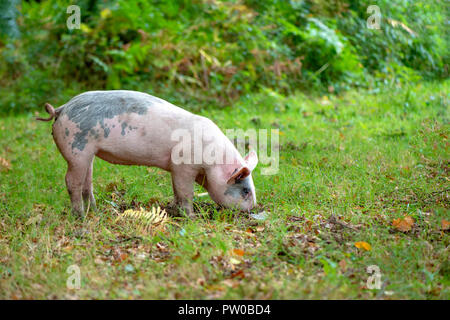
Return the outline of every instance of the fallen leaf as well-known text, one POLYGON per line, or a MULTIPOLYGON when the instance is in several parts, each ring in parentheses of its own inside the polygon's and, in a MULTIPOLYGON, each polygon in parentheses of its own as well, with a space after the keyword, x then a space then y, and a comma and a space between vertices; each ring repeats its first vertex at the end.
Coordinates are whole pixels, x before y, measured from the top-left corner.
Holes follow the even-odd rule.
POLYGON ((122 261, 126 260, 128 258, 128 254, 126 253, 122 253, 118 256, 120 257, 116 260, 122 261))
POLYGON ((370 244, 366 242, 362 241, 358 242, 357 241, 354 245, 359 249, 363 249, 367 251, 370 251, 372 248, 370 244))
POLYGON ((233 249, 232 251, 234 255, 241 256, 243 256, 245 252, 243 251, 245 250, 239 249, 233 249))
POLYGON ((194 261, 198 259, 200 257, 200 253, 198 250, 197 253, 192 257, 192 261, 193 259, 194 261))
POLYGON ((231 288, 235 288, 240 285, 239 284, 237 281, 229 279, 225 279, 227 280, 223 280, 222 283, 227 286, 231 288))
POLYGON ((241 263, 242 262, 234 258, 230 258, 230 263, 232 264, 236 264, 236 265, 241 263))
POLYGON ((11 165, 9 161, 1 157, 0 158, 0 166, 1 166, 5 168, 7 169, 5 170, 9 170, 11 169, 11 165))
POLYGON ((237 278, 237 277, 242 279, 245 278, 245 274, 243 270, 241 269, 231 274, 231 278, 237 278))
POLYGON ((406 216, 406 217, 402 219, 403 218, 394 219, 392 223, 393 226, 398 230, 404 232, 410 231, 414 223, 414 219, 409 216, 406 216))
MULTIPOLYGON (((207 291, 208 290, 215 291, 224 291, 224 288, 222 286, 215 284, 211 285, 206 286, 207 291)), ((225 279, 224 281, 226 281, 225 279)))
POLYGON ((450 222, 445 220, 446 219, 442 219, 441 222, 442 226, 442 230, 449 230, 450 228, 450 222))
POLYGON ((202 278, 198 278, 196 281, 197 285, 202 286, 206 285, 205 284, 205 280, 202 278))
POLYGON ((73 250, 73 246, 69 245, 70 246, 67 246, 61 249, 64 251, 67 252, 71 252, 73 250))

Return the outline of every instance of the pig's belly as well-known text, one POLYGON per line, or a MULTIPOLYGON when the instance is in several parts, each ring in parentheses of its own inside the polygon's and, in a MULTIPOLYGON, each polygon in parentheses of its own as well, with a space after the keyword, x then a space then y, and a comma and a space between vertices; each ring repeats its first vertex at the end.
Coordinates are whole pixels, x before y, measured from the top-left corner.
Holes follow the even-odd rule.
POLYGON ((155 132, 141 126, 134 129, 131 123, 132 129, 124 132, 121 128, 117 130, 112 129, 107 139, 105 138, 98 142, 96 150, 96 156, 110 163, 128 165, 138 165, 155 166, 170 171, 171 146, 170 135, 162 135, 161 133, 155 132))

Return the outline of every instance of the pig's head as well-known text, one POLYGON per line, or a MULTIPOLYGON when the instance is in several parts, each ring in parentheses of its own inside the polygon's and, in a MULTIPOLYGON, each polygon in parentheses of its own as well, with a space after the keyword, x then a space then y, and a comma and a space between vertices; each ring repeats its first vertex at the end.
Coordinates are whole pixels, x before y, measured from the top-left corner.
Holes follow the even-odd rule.
POLYGON ((256 196, 254 184, 252 178, 251 173, 256 166, 258 161, 258 159, 255 151, 251 151, 244 159, 244 163, 238 163, 231 165, 226 165, 216 166, 207 173, 207 182, 205 185, 212 199, 219 204, 229 208, 237 208, 246 211, 250 211, 256 204, 256 196))

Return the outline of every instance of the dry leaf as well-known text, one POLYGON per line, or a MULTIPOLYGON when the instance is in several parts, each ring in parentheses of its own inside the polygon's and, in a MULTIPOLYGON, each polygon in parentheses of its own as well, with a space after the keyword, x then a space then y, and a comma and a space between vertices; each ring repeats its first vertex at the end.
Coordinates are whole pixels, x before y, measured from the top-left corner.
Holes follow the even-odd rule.
POLYGON ((242 262, 234 258, 230 258, 230 263, 232 264, 236 264, 236 265, 241 263, 242 262))
POLYGON ((167 223, 171 222, 166 211, 158 206, 156 207, 152 207, 151 211, 146 211, 141 207, 139 211, 130 209, 125 211, 117 218, 115 222, 126 220, 131 221, 135 223, 138 230, 143 233, 148 233, 154 230, 158 230, 163 231, 167 223))
POLYGON ((406 217, 402 219, 403 218, 394 219, 392 223, 393 226, 398 230, 404 232, 410 231, 414 223, 414 219, 409 216, 406 216, 406 217))
POLYGON ((387 21, 394 27, 400 26, 411 35, 417 36, 416 35, 418 34, 408 27, 408 26, 401 22, 393 19, 388 18, 387 21))
POLYGON ((205 285, 205 280, 202 278, 198 278, 196 282, 198 284, 196 285, 203 286, 205 285))
POLYGON ((200 257, 200 253, 198 250, 196 253, 192 258, 193 261, 194 259, 194 261, 198 259, 200 257))
POLYGON ((231 274, 231 278, 241 278, 241 279, 245 278, 245 274, 243 270, 241 269, 231 274))
POLYGON ((231 288, 235 288, 240 285, 239 284, 237 281, 229 279, 225 279, 227 280, 223 280, 222 283, 227 286, 231 288))
POLYGON ((127 259, 128 258, 128 254, 126 253, 121 253, 118 258, 119 261, 123 261, 127 259))
POLYGON ((449 230, 450 228, 450 222, 445 220, 446 219, 442 219, 441 222, 442 226, 442 230, 449 230))
POLYGON ((245 250, 239 249, 233 249, 232 251, 234 255, 241 256, 243 256, 245 252, 243 251, 245 250))
POLYGON ((6 170, 10 170, 11 169, 11 165, 9 161, 1 157, 0 158, 0 166, 6 168, 6 170))
POLYGON ((359 249, 363 249, 367 251, 370 251, 372 248, 370 244, 366 242, 362 241, 358 242, 357 241, 354 245, 359 249))
POLYGON ((68 246, 67 246, 61 249, 64 251, 67 252, 71 252, 72 251, 74 247, 70 245, 68 246))

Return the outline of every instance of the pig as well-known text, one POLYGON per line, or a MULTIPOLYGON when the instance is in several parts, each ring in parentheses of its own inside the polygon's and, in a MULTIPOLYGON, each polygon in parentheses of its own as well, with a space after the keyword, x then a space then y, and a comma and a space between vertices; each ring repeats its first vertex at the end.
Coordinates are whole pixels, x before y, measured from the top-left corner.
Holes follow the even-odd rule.
MULTIPOLYGON (((193 189, 195 181, 205 188, 216 203, 225 207, 249 212, 256 204, 256 193, 251 173, 257 164, 258 159, 255 151, 251 150, 245 158, 241 156, 233 144, 223 133, 216 124, 208 118, 191 113, 164 100, 142 92, 123 90, 90 91, 77 95, 65 104, 56 109, 48 103, 44 104, 46 111, 50 116, 46 118, 36 118, 41 121, 55 120, 52 127, 52 135, 58 149, 68 164, 65 180, 71 203, 72 213, 77 216, 84 216, 85 206, 96 210, 92 180, 94 156, 114 164, 154 166, 170 172, 171 176, 175 205, 189 217, 193 216, 193 189), (199 142, 206 148, 211 147, 219 161, 174 161, 174 152, 179 144, 173 137, 177 130, 188 134, 188 142, 192 145, 199 142), (195 135, 194 128, 202 128, 202 134, 197 142, 191 137, 195 135)), ((178 153, 185 156, 194 149, 189 148, 178 153)))

